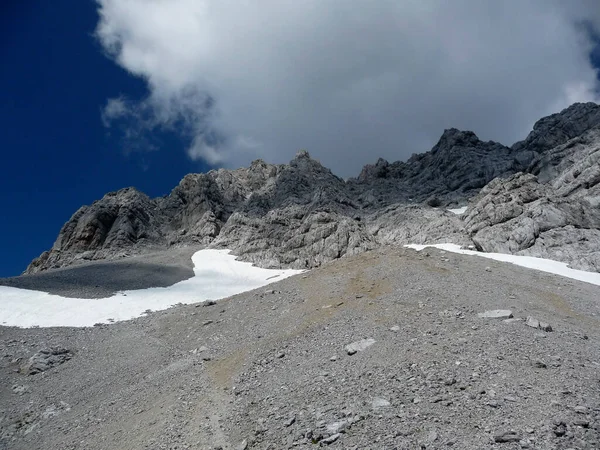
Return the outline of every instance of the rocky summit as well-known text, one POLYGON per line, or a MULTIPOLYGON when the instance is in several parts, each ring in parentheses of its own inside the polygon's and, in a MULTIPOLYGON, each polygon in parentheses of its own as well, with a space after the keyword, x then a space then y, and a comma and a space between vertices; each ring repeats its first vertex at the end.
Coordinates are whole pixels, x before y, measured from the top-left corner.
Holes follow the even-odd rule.
POLYGON ((451 242, 463 245, 474 245, 478 250, 546 257, 566 262, 574 268, 600 271, 600 106, 595 103, 578 104, 538 121, 527 138, 509 147, 495 142, 483 142, 473 132, 448 129, 430 152, 414 155, 406 161, 390 163, 382 159, 365 166, 357 178, 342 180, 302 150, 289 164, 276 165, 257 160, 248 167, 235 170, 218 169, 204 174, 189 174, 165 197, 152 199, 133 188, 122 189, 78 210, 63 227, 53 247, 31 262, 25 273, 30 274, 94 260, 109 260, 185 246, 229 248, 242 259, 267 268, 314 268, 328 261, 390 244, 451 242), (468 206, 466 213, 459 217, 446 209, 468 206))

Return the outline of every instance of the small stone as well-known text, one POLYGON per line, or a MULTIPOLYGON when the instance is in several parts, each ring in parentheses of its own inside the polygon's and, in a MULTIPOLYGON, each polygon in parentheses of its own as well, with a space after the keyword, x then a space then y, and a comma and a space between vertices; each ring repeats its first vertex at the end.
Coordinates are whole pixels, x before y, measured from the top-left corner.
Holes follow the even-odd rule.
POLYGON ((205 307, 216 305, 218 303, 214 300, 207 300, 204 302, 200 304, 205 307))
POLYGON ((534 367, 537 368, 543 368, 543 369, 547 368, 547 366, 543 361, 537 360, 533 362, 534 367))
POLYGON ((337 361, 338 357, 335 355, 331 357, 330 360, 330 361, 334 362, 332 361, 337 361))
POLYGON ((485 271, 487 272, 491 272, 492 271, 491 267, 485 267, 485 271))
POLYGON ((12 387, 13 394, 14 393, 20 395, 21 395, 27 392, 28 390, 28 388, 24 385, 16 385, 12 387))
POLYGON ((294 416, 288 419, 288 420, 284 422, 285 427, 288 427, 294 424, 296 420, 296 417, 294 416))
POLYGON ((331 434, 337 434, 345 431, 346 428, 353 422, 351 418, 347 420, 343 420, 329 424, 326 427, 327 431, 331 434))
POLYGON ((236 448, 236 450, 247 450, 248 446, 247 440, 244 439, 236 448))
POLYGON ((439 437, 437 432, 433 430, 429 432, 427 439, 428 442, 433 442, 437 440, 438 438, 439 437))
POLYGON ((364 350, 372 345, 376 342, 374 339, 370 338, 366 339, 365 339, 358 341, 356 341, 352 343, 345 346, 346 351, 348 355, 353 355, 360 351, 364 351, 364 350))
POLYGON ((336 433, 331 436, 320 441, 320 444, 323 445, 329 445, 333 443, 338 440, 341 435, 340 433, 336 433))
POLYGON ((542 322, 530 316, 526 319, 525 325, 526 325, 533 328, 540 329, 547 332, 551 332, 552 328, 548 323, 542 322))
POLYGON ((400 327, 397 325, 390 327, 390 331, 395 332, 396 332, 400 331, 400 327))
POLYGON ((482 313, 478 313, 478 317, 483 318, 504 319, 508 319, 513 317, 512 311, 510 310, 489 310, 491 311, 486 311, 482 313))
POLYGON ((388 400, 381 398, 374 398, 372 401, 372 408, 375 410, 388 407, 390 406, 390 402, 388 400))
POLYGON ((530 317, 527 317, 525 324, 526 325, 533 328, 539 328, 539 322, 537 319, 533 319, 535 318, 528 316, 530 317))
POLYGON ((559 421, 554 424, 553 430, 554 434, 558 437, 562 437, 566 434, 567 428, 566 423, 562 421, 559 421))
POLYGON ((576 406, 574 409, 575 412, 581 414, 586 414, 588 411, 587 407, 583 406, 576 406))
POLYGON ((579 426, 583 428, 588 428, 590 424, 591 423, 587 420, 581 419, 577 420, 576 420, 572 423, 576 426, 579 426))
POLYGON ((521 438, 516 432, 512 431, 508 431, 495 435, 493 440, 497 443, 501 443, 518 442, 522 439, 521 438))
POLYGON ((520 448, 524 449, 528 449, 531 448, 531 441, 528 439, 524 439, 519 441, 520 448))

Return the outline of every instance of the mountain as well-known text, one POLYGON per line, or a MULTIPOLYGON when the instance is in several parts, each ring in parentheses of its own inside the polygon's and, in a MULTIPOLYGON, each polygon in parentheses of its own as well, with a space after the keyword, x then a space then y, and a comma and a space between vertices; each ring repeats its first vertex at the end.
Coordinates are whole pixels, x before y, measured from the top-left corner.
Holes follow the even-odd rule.
POLYGON ((133 188, 122 189, 78 210, 62 228, 53 247, 34 260, 25 271, 29 274, 92 260, 114 259, 169 248, 193 245, 228 248, 243 259, 264 267, 313 268, 333 259, 390 244, 452 242, 484 250, 549 257, 569 263, 572 267, 600 271, 600 164, 600 106, 593 103, 578 104, 538 121, 526 139, 508 147, 498 143, 481 141, 473 132, 448 129, 429 152, 412 156, 408 161, 390 163, 382 159, 364 167, 357 178, 344 181, 301 150, 289 164, 276 166, 257 159, 249 167, 235 170, 218 169, 204 174, 189 174, 165 197, 152 199, 133 188), (462 218, 448 211, 444 207, 469 203, 469 208, 462 218))
POLYGON ((589 270, 600 271, 600 106, 578 104, 538 122, 529 137, 511 147, 481 141, 471 132, 448 129, 431 151, 394 164, 381 160, 365 167, 356 179, 343 180, 302 151, 287 165, 274 165, 255 160, 248 168, 187 175, 166 197, 152 199, 133 188, 122 189, 78 210, 63 227, 53 247, 29 266, 30 275, 0 280, 5 311, 32 309, 36 315, 72 318, 84 307, 106 311, 107 302, 126 310, 138 296, 148 308, 139 318, 89 326, 21 327, 0 325, 0 450, 85 449, 362 449, 600 449, 600 391, 598 383, 600 316, 597 285, 522 267, 432 248, 418 252, 397 244, 450 241, 488 251, 552 257, 589 270), (287 266, 315 268, 284 279, 269 275, 269 286, 218 299, 221 286, 235 285, 211 255, 192 262, 191 256, 202 247, 228 247, 245 260, 269 267, 287 266), (171 308, 158 312, 153 301, 170 289, 144 289, 169 286, 196 274, 198 284, 177 287, 171 308), (19 291, 19 305, 6 285, 31 291, 19 291), (61 295, 46 304, 47 293, 61 295), (203 265, 204 276, 192 270, 203 265))

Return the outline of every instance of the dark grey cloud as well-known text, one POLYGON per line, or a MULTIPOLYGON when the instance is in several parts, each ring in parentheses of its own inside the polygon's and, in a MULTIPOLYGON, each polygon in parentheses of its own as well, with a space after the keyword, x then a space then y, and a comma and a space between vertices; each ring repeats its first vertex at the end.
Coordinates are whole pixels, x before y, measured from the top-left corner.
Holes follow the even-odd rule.
POLYGON ((600 30, 600 10, 596 1, 526 0, 428 0, 354 0, 267 0, 260 2, 224 0, 98 0, 100 18, 96 34, 108 53, 127 71, 146 80, 151 94, 137 105, 109 102, 103 118, 110 123, 127 115, 127 108, 142 108, 153 116, 150 128, 173 127, 189 138, 189 157, 234 168, 260 156, 270 162, 286 162, 299 148, 305 148, 338 174, 355 175, 362 165, 380 156, 394 161, 431 148, 446 127, 474 130, 482 139, 492 139, 508 144, 524 137, 537 119, 579 101, 597 100, 598 80, 589 56, 594 46, 588 30, 600 30))

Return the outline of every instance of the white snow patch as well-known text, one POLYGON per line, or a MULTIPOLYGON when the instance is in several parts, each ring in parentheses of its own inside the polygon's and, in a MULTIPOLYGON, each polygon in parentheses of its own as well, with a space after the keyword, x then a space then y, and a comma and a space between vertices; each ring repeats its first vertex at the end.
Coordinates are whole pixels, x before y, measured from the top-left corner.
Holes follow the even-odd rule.
POLYGON ((450 209, 446 210, 457 215, 461 215, 465 213, 468 207, 466 206, 462 207, 453 209, 450 209))
POLYGON ((301 270, 276 270, 254 267, 251 263, 238 261, 228 250, 214 250, 209 249, 196 252, 192 257, 194 265, 194 276, 171 286, 120 292, 111 297, 99 299, 68 298, 39 291, 0 286, 0 325, 8 326, 29 327, 37 326, 42 327, 66 326, 79 327, 92 326, 96 323, 107 323, 126 320, 141 316, 147 310, 157 311, 166 309, 177 304, 187 304, 201 302, 206 300, 223 298, 257 288, 302 272, 301 270))
POLYGON ((520 266, 562 276, 596 285, 600 285, 600 273, 583 271, 569 268, 566 263, 541 258, 498 253, 488 253, 462 249, 459 245, 448 243, 442 244, 430 244, 411 244, 404 246, 419 251, 427 247, 434 247, 443 250, 468 255, 474 255, 499 261, 511 263, 520 266))

